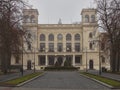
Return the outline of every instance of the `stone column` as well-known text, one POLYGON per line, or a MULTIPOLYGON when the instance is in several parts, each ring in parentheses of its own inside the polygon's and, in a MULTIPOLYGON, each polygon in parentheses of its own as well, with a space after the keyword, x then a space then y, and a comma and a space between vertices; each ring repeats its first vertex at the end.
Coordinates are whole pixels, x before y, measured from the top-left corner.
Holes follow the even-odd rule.
POLYGON ((62 65, 63 67, 64 65, 66 58, 64 55, 62 65))
POLYGON ((75 55, 73 55, 72 65, 75 66, 75 55))
POLYGON ((46 61, 45 65, 48 66, 48 56, 46 54, 46 61))

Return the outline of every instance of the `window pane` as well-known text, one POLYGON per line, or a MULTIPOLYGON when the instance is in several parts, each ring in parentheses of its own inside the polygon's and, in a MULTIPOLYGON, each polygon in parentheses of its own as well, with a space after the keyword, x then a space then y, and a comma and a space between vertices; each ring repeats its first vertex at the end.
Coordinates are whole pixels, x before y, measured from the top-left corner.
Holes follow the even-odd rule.
POLYGON ((66 41, 71 41, 71 36, 72 35, 68 34, 66 36, 66 41))
POLYGON ((49 52, 54 52, 54 43, 49 43, 49 52))
POLYGON ((71 43, 66 43, 66 51, 69 52, 71 51, 71 43))
POLYGON ((80 35, 78 34, 75 35, 75 40, 78 41, 80 40, 80 35))
POLYGON ((89 22, 89 15, 85 15, 85 22, 89 22))
POLYGON ((62 52, 63 48, 63 44, 62 43, 58 43, 58 47, 57 48, 59 52, 62 52))
POLYGON ((58 34, 57 38, 59 39, 57 40, 62 40, 63 38, 62 34, 58 34))
POLYGON ((40 51, 45 51, 45 43, 40 43, 40 51))
POLYGON ((81 57, 79 56, 75 56, 75 63, 81 63, 81 57))
POLYGON ((46 35, 42 34, 40 36, 40 41, 45 41, 45 36, 46 35))
POLYGON ((46 60, 45 56, 39 56, 39 65, 45 65, 45 58, 46 60))
POLYGON ((75 43, 75 51, 79 52, 80 50, 80 43, 75 43))
POLYGON ((55 35, 51 34, 49 36, 49 41, 54 41, 54 36, 55 35))

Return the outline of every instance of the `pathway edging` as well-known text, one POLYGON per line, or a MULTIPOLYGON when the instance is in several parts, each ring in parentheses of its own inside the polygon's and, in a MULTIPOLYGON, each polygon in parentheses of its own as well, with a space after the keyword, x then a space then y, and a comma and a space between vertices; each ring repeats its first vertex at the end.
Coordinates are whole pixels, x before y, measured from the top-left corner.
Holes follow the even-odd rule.
POLYGON ((112 86, 107 84, 100 81, 93 78, 91 78, 85 75, 81 74, 80 75, 82 76, 92 80, 97 82, 100 83, 100 84, 112 89, 115 87, 112 86))
POLYGON ((27 83, 36 79, 45 75, 47 73, 44 73, 40 74, 40 75, 28 80, 24 82, 17 85, 15 86, 19 87, 27 83))

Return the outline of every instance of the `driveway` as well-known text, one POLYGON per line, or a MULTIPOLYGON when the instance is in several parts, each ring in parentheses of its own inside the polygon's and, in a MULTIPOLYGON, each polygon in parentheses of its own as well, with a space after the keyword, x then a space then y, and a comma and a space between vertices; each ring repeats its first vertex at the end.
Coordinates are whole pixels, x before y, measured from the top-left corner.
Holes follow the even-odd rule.
POLYGON ((97 89, 95 90, 100 89, 108 89, 107 87, 103 86, 102 85, 91 80, 83 77, 84 76, 79 76, 81 75, 77 72, 47 72, 44 76, 37 79, 31 82, 26 84, 23 86, 21 87, 28 88, 44 88, 48 89, 46 88, 53 89, 58 89, 56 88, 61 89, 97 89))
MULTIPOLYGON (((2 89, 5 90, 110 90, 110 89, 96 82, 86 78, 82 76, 77 72, 76 71, 72 72, 66 71, 68 72, 60 71, 62 72, 57 72, 58 71, 54 72, 45 72, 47 73, 43 76, 38 78, 37 79, 30 82, 20 87, 14 88, 2 89)), ((2 90, 1 88, 0 90, 2 90)))

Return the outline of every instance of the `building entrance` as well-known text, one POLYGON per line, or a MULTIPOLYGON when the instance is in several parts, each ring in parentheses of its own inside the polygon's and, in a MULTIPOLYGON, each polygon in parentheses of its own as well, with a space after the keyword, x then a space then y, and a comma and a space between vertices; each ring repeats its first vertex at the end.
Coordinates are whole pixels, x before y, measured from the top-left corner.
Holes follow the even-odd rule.
POLYGON ((91 61, 90 59, 89 64, 89 69, 93 69, 93 64, 94 64, 92 59, 91 61))
POLYGON ((63 57, 62 56, 58 56, 57 59, 56 64, 55 62, 55 66, 62 66, 63 61, 63 57))
POLYGON ((27 70, 31 70, 31 60, 28 60, 27 63, 27 70))

